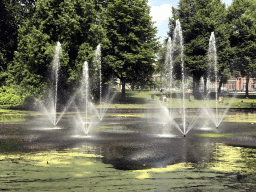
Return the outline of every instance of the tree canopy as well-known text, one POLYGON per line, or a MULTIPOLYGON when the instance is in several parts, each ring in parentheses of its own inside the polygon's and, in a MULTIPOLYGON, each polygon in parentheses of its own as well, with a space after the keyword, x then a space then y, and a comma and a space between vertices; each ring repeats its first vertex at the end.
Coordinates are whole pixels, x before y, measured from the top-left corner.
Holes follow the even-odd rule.
POLYGON ((152 26, 154 24, 150 15, 149 16, 150 10, 146 0, 113 0, 108 3, 106 15, 107 21, 107 33, 106 35, 109 41, 103 49, 103 62, 110 67, 111 71, 122 81, 123 86, 122 93, 125 94, 125 83, 129 82, 132 84, 136 82, 144 83, 150 80, 154 70, 153 64, 158 47, 158 43, 156 37, 156 27, 152 26))
MULTIPOLYGON (((55 47, 59 40, 62 46, 60 83, 65 92, 72 92, 78 85, 81 76, 84 60, 89 62, 90 77, 94 75, 95 68, 93 62, 96 47, 99 43, 102 48, 101 52, 102 76, 103 81, 107 82, 110 77, 114 76, 120 79, 123 85, 122 93, 125 94, 125 84, 129 83, 132 87, 138 86, 142 87, 152 83, 152 75, 163 71, 166 52, 164 47, 159 51, 159 44, 156 34, 157 30, 150 14, 150 7, 147 0, 22 0, 1 0, 0 5, 1 10, 0 17, 0 86, 4 86, 7 91, 8 86, 15 85, 20 86, 19 94, 23 94, 25 89, 31 95, 42 95, 49 82, 49 70, 51 66, 55 47), (159 60, 155 63, 157 52, 159 60)), ((255 0, 234 0, 227 9, 221 0, 180 0, 177 9, 172 8, 172 17, 169 21, 169 36, 173 37, 176 19, 180 19, 184 40, 185 66, 187 73, 193 77, 194 93, 199 91, 199 79, 204 76, 205 82, 208 71, 208 60, 207 56, 210 34, 214 32, 216 40, 218 64, 219 88, 234 73, 247 77, 247 80, 255 74, 254 70, 256 66, 255 54, 256 48, 256 27, 255 0)), ((174 71, 175 77, 179 79, 179 70, 174 71)), ((175 60, 174 64, 180 63, 175 60)))
POLYGON ((255 56, 256 48, 256 25, 254 17, 256 13, 250 12, 253 6, 254 1, 242 0, 234 0, 231 5, 228 9, 228 13, 227 17, 230 23, 231 27, 230 43, 234 53, 233 62, 233 66, 234 70, 238 71, 242 77, 247 76, 246 91, 246 96, 248 96, 248 86, 249 78, 254 72, 256 65, 256 60, 255 56))
POLYGON ((129 0, 123 1, 118 0, 108 1, 89 0, 85 1, 81 0, 40 0, 32 1, 20 1, 21 8, 27 7, 29 11, 23 11, 23 14, 28 16, 23 18, 16 30, 17 40, 16 49, 10 50, 14 57, 13 61, 8 67, 9 77, 6 84, 17 84, 27 90, 33 95, 41 94, 44 90, 49 80, 49 71, 55 47, 58 41, 62 44, 61 69, 61 75, 60 79, 62 86, 66 91, 70 91, 75 88, 81 75, 83 62, 88 60, 91 73, 94 69, 93 64, 94 53, 97 45, 101 43, 102 51, 102 70, 103 78, 106 82, 108 78, 112 74, 121 79, 122 83, 128 82, 132 84, 135 82, 143 86, 146 82, 150 82, 154 69, 153 65, 158 45, 156 37, 156 29, 153 25, 152 19, 149 15, 150 10, 146 0, 137 0, 133 1, 129 0))
POLYGON ((228 60, 230 52, 228 39, 229 35, 228 31, 229 27, 227 24, 226 17, 227 11, 226 13, 225 5, 219 0, 180 0, 178 9, 173 8, 173 16, 170 20, 169 24, 170 30, 168 34, 171 38, 173 35, 175 26, 175 22, 178 18, 181 23, 184 40, 185 58, 185 67, 189 74, 193 77, 194 83, 193 91, 196 93, 199 91, 199 81, 201 77, 205 76, 208 70, 207 55, 208 45, 211 32, 215 32, 218 54, 219 72, 223 77, 224 73, 224 69, 229 65, 228 60))
POLYGON ((34 11, 35 0, 11 0, 13 1, 2 0, 0 3, 0 7, 1 11, 0 16, 0 56, 0 85, 4 85, 3 84, 6 79, 7 75, 7 69, 8 65, 12 62, 14 57, 14 53, 17 49, 18 41, 18 28, 22 25, 22 21, 25 19, 30 19, 34 11))
POLYGON ((10 81, 20 84, 32 93, 37 94, 41 93, 48 79, 48 71, 53 55, 54 49, 58 40, 62 46, 62 70, 63 82, 62 86, 68 90, 69 90, 68 86, 75 82, 79 79, 84 61, 92 61, 94 50, 99 42, 104 42, 104 30, 101 24, 101 13, 100 15, 101 6, 97 4, 95 0, 82 1, 78 0, 73 1, 69 0, 62 1, 52 0, 37 0, 35 11, 31 19, 25 19, 19 29, 18 45, 18 49, 15 55, 14 63, 10 70, 12 79, 10 81))

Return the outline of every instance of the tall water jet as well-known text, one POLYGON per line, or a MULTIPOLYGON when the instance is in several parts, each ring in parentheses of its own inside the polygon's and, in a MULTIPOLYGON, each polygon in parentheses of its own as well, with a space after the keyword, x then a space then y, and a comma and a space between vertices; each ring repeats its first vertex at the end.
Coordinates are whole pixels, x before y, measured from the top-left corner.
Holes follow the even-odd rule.
POLYGON ((58 108, 58 103, 59 83, 60 63, 60 59, 62 50, 60 42, 57 42, 56 48, 55 49, 54 56, 52 62, 50 74, 50 82, 49 88, 47 94, 46 100, 43 104, 40 100, 39 102, 40 106, 41 106, 51 123, 54 127, 58 124, 60 120, 73 101, 75 97, 75 94, 71 97, 65 105, 62 111, 58 116, 57 113, 59 106, 58 108))
POLYGON ((57 46, 56 46, 53 62, 52 72, 53 70, 52 76, 52 80, 55 81, 54 86, 54 106, 53 104, 54 108, 53 110, 54 116, 53 125, 56 126, 57 122, 56 123, 57 116, 56 118, 57 107, 58 91, 58 82, 59 76, 60 60, 61 46, 60 42, 57 42, 57 46))
POLYGON ((211 32, 211 35, 209 40, 208 55, 208 61, 207 82, 207 93, 205 97, 206 103, 207 104, 203 107, 204 111, 202 112, 206 113, 209 118, 214 124, 216 128, 218 128, 223 119, 234 100, 235 96, 230 100, 229 101, 224 108, 220 109, 219 110, 218 101, 219 97, 218 92, 218 68, 217 55, 216 42, 214 32, 211 32), (212 104, 211 99, 212 96, 214 96, 214 104, 212 104), (211 92, 215 93, 213 94, 215 95, 211 95, 211 92))
POLYGON ((218 124, 219 126, 218 117, 218 92, 217 88, 218 82, 217 59, 216 43, 215 38, 214 32, 211 32, 211 35, 209 40, 208 57, 209 72, 208 73, 208 81, 210 81, 214 82, 215 90, 215 117, 213 120, 217 128, 218 124))
POLYGON ((93 63, 96 70, 96 77, 99 77, 99 101, 100 99, 99 104, 100 102, 99 107, 99 119, 101 120, 103 119, 102 110, 102 82, 101 65, 101 47, 99 43, 97 47, 96 47, 94 60, 93 63))
POLYGON ((181 72, 182 90, 182 107, 181 105, 182 112, 181 112, 183 127, 183 134, 186 134, 186 119, 185 102, 185 74, 184 57, 184 51, 183 38, 181 25, 179 20, 176 20, 176 26, 174 32, 173 45, 174 43, 174 50, 172 51, 179 51, 180 61, 181 63, 179 64, 181 68, 181 72))
POLYGON ((53 126, 56 126, 58 122, 57 116, 57 112, 58 94, 58 82, 59 76, 60 62, 61 46, 60 42, 57 42, 57 46, 56 46, 52 63, 51 68, 51 84, 50 89, 48 93, 48 97, 47 99, 46 106, 41 103, 42 106, 50 120, 53 126))
POLYGON ((103 97, 102 82, 102 75, 101 56, 101 46, 99 43, 95 51, 95 55, 93 61, 94 70, 93 79, 92 79, 94 87, 93 88, 97 90, 94 92, 98 93, 99 91, 99 106, 97 109, 94 105, 93 109, 94 111, 98 117, 100 121, 102 121, 105 115, 110 104, 114 98, 115 94, 110 97, 110 95, 111 91, 109 89, 106 95, 105 93, 103 97))
MULTIPOLYGON (((89 77, 89 69, 88 62, 86 61, 84 62, 80 84, 80 89, 79 105, 77 109, 78 111, 78 116, 76 119, 78 126, 82 129, 85 134, 89 134, 90 131, 92 127, 99 123, 103 118, 106 112, 107 108, 102 108, 104 100, 102 98, 103 93, 102 92, 102 88, 101 65, 101 47, 102 46, 98 45, 95 51, 95 54, 92 65, 93 65, 93 69, 90 70, 93 74, 89 77), (93 105, 93 95, 97 97, 98 96, 94 94, 99 94, 99 106, 98 109, 94 103, 93 105), (82 111, 86 114, 85 115, 84 117, 82 113, 79 112, 82 111)), ((112 101, 114 97, 112 97, 110 101, 112 101)), ((107 99, 109 98, 108 96, 107 99)))
POLYGON ((170 37, 169 37, 167 41, 166 48, 166 49, 165 66, 167 79, 168 79, 169 88, 170 96, 170 102, 169 106, 171 109, 172 101, 172 95, 173 79, 173 65, 172 60, 173 62, 172 57, 172 41, 170 37))
MULTIPOLYGON (((169 104, 170 110, 162 104, 160 103, 162 109, 158 115, 160 121, 163 126, 162 133, 164 136, 168 136, 170 133, 170 126, 177 128, 184 136, 187 132, 186 128, 185 95, 185 77, 184 58, 184 54, 183 39, 181 26, 179 20, 177 20, 175 30, 174 29, 173 42, 170 37, 167 39, 166 46, 166 53, 164 67, 165 75, 169 89, 170 98, 168 106, 169 104), (182 121, 182 127, 176 122, 175 118, 177 114, 172 108, 173 97, 172 92, 173 91, 174 79, 180 79, 182 83, 182 91, 180 110, 180 114, 182 121)), ((177 92, 176 95, 180 95, 177 92)))
POLYGON ((167 39, 166 46, 165 67, 165 75, 169 89, 170 99, 169 99, 167 107, 166 107, 160 103, 161 109, 162 109, 158 116, 159 119, 163 125, 162 134, 162 136, 168 136, 170 133, 170 126, 174 126, 175 127, 181 132, 183 132, 175 121, 174 118, 176 114, 172 111, 172 100, 173 80, 173 60, 172 56, 173 52, 172 50, 173 46, 171 38, 170 37, 167 39), (170 109, 167 108, 169 107, 170 109))
POLYGON ((83 97, 85 101, 85 127, 87 134, 88 132, 88 122, 87 124, 88 118, 88 105, 89 99, 88 101, 89 87, 89 82, 88 67, 88 63, 86 60, 84 63, 83 70, 81 90, 83 97))

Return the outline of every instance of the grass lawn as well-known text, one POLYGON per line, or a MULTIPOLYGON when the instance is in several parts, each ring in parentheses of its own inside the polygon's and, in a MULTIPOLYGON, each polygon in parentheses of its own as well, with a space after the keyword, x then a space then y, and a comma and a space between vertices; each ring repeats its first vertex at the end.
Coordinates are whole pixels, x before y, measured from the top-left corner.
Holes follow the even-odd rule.
MULTIPOLYGON (((115 92, 115 96, 113 100, 110 104, 107 103, 103 104, 103 107, 112 108, 156 108, 162 105, 164 105, 170 107, 179 108, 182 104, 182 100, 180 99, 174 98, 170 100, 169 98, 167 102, 160 101, 160 98, 161 94, 163 95, 167 95, 167 92, 161 93, 162 92, 156 91, 126 91, 126 98, 122 98, 121 93, 119 92, 115 92), (153 95, 155 95, 154 101, 151 97, 153 95)), ((247 108, 256 107, 256 96, 251 96, 247 100, 244 95, 239 97, 241 98, 224 97, 224 102, 222 103, 217 102, 217 107, 222 108, 247 108)), ((190 103, 187 98, 185 101, 185 106, 186 108, 190 108, 211 107, 216 107, 216 101, 214 100, 207 101, 201 100, 195 100, 193 96, 190 97, 191 101, 190 103)), ((5 113, 7 109, 12 107, 10 106, 0 106, 0 115, 4 109, 5 113)), ((99 105, 96 106, 99 107, 99 105)))
POLYGON ((1 109, 0 107, 0 122, 15 122, 26 121, 26 117, 31 116, 39 115, 39 113, 38 112, 30 111, 13 110, 5 109, 1 109))
MULTIPOLYGON (((183 100, 174 98, 170 100, 169 98, 167 102, 160 101, 160 94, 162 94, 158 91, 143 92, 135 91, 127 91, 126 93, 126 97, 124 100, 121 96, 121 94, 119 91, 116 95, 115 98, 111 104, 107 107, 114 108, 144 108, 159 107, 160 105, 164 105, 170 107, 178 108, 182 105, 182 101, 183 100), (155 95, 155 99, 153 100, 150 96, 154 94, 155 95)), ((224 97, 224 99, 223 103, 221 103, 217 102, 217 107, 222 108, 251 108, 251 106, 256 107, 256 97, 252 96, 248 99, 244 98, 224 97)), ((191 96, 191 102, 189 102, 187 98, 185 101, 185 107, 188 108, 211 107, 216 107, 216 100, 205 101, 203 100, 195 100, 193 96, 191 96)), ((163 95, 165 94, 164 92, 163 95)))

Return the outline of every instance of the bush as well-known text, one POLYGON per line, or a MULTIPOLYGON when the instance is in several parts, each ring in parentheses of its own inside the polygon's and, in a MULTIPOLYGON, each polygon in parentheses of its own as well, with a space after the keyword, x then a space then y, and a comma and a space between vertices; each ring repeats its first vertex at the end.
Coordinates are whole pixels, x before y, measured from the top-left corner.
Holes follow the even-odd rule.
POLYGON ((0 87, 0 105, 18 105, 22 103, 22 98, 20 93, 12 87, 11 87, 4 86, 0 87))

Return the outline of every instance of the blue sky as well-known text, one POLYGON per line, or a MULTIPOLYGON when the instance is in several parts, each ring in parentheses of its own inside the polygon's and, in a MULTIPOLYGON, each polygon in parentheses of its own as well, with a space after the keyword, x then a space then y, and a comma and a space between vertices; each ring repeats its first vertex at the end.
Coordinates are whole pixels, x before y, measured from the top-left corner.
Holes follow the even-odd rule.
MULTIPOLYGON (((173 5, 175 8, 179 8, 177 7, 179 0, 149 0, 148 4, 151 6, 151 14, 149 14, 153 17, 153 21, 156 21, 155 26, 156 26, 158 30, 157 37, 161 36, 162 37, 161 41, 165 38, 163 37, 167 37, 168 25, 168 18, 172 16, 171 9, 173 5)), ((224 2, 228 7, 232 2, 232 0, 222 0, 223 4, 224 2)))

